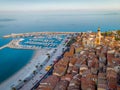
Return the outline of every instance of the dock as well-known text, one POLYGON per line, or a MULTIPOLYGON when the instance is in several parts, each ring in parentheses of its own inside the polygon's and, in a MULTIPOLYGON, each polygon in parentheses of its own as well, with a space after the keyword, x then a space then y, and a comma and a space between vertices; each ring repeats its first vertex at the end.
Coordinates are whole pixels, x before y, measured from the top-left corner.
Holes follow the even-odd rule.
POLYGON ((10 38, 23 37, 32 36, 43 35, 47 34, 45 35, 50 35, 63 34, 69 34, 82 33, 80 32, 31 32, 27 33, 17 33, 19 34, 13 33, 8 35, 4 35, 3 38, 10 38))
POLYGON ((0 47, 0 51, 1 50, 9 46, 8 44, 5 45, 0 47))

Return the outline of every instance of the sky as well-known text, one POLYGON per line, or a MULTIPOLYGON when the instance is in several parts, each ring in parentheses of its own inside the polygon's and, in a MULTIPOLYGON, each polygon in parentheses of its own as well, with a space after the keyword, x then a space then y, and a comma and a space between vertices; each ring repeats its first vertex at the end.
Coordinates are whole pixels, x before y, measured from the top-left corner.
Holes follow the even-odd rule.
POLYGON ((42 11, 49 10, 47 11, 52 10, 120 10, 120 0, 0 0, 0 11, 34 11, 34 10, 38 11, 36 10, 40 11, 40 10, 42 11))

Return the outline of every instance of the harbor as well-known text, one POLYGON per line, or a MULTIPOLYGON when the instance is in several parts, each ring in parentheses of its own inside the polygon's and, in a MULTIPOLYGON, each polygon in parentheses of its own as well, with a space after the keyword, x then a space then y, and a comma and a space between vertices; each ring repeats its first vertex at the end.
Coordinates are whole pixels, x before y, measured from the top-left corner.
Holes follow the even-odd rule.
MULTIPOLYGON (((71 80, 73 80, 78 76, 82 77, 80 78, 85 78, 86 81, 90 77, 84 76, 84 75, 82 70, 85 69, 85 75, 87 73, 94 76, 95 74, 99 79, 99 74, 97 74, 97 72, 101 72, 105 73, 102 66, 100 66, 101 58, 105 59, 98 52, 101 46, 101 54, 105 51, 107 55, 111 54, 112 52, 117 53, 117 57, 114 57, 117 62, 112 64, 115 64, 115 66, 118 61, 119 62, 118 56, 119 54, 116 49, 120 46, 120 42, 116 42, 115 38, 112 33, 111 35, 113 36, 108 36, 104 37, 101 35, 100 28, 98 28, 98 32, 97 33, 91 32, 74 34, 60 35, 44 35, 21 37, 17 37, 13 39, 10 43, 9 42, 7 47, 8 47, 16 49, 30 49, 37 50, 34 56, 30 62, 18 72, 0 85, 0 87, 4 90, 37 90, 35 89, 41 90, 41 88, 45 88, 43 89, 49 88, 53 90, 60 87, 56 87, 57 81, 58 79, 58 82, 60 77, 61 79, 61 83, 63 79, 71 83, 70 79, 71 80), (113 50, 104 51, 106 50, 108 43, 112 49, 113 50), (93 60, 89 62, 89 58, 91 58, 91 54, 93 56, 93 60), (55 84, 53 86, 49 86, 50 82, 55 84), (67 47, 70 43, 70 48, 66 47, 67 44, 67 47), (46 82, 47 86, 43 84, 46 82), (54 44, 56 44, 56 47, 54 47, 54 44), (98 54, 99 58, 96 58, 98 54), (86 58, 88 58, 87 60, 86 62, 86 58), (88 67, 90 67, 90 71, 89 69, 88 67), (49 45, 52 44, 53 46, 49 45), (111 43, 109 42, 112 41, 111 43)), ((85 85, 83 80, 81 80, 81 88, 87 88, 87 83, 85 87, 84 85, 85 85)), ((96 90, 94 86, 98 86, 97 88, 99 88, 99 84, 97 85, 95 81, 94 80, 93 90, 96 90)), ((119 66, 115 67, 110 67, 114 69, 114 72, 117 72, 119 66)), ((66 88, 71 88, 70 86, 66 86, 66 88)), ((93 77, 92 76, 93 80, 97 78, 93 77)), ((59 81, 58 86, 61 85, 59 81)), ((107 56, 106 59, 110 59, 107 56)), ((107 66, 106 71, 108 67, 107 66)), ((90 82, 92 81, 93 83, 92 79, 90 82)), ((75 86, 72 87, 75 88, 75 86)), ((117 87, 118 86, 114 87, 117 88, 117 87)))
POLYGON ((16 36, 7 44, 1 47, 0 48, 1 49, 8 47, 10 48, 19 49, 31 49, 35 50, 42 49, 47 49, 56 48, 63 40, 67 35, 68 34, 41 34, 33 35, 35 34, 30 34, 26 36, 27 35, 21 34, 24 36, 21 37, 20 38, 18 33, 17 36, 16 36))
POLYGON ((120 90, 120 0, 0 0, 0 90, 120 90))
MULTIPOLYGON (((53 71, 51 75, 50 75, 39 83, 37 89, 34 90, 120 90, 120 45, 119 38, 116 39, 116 38, 115 34, 111 32, 112 33, 108 35, 104 33, 101 33, 100 28, 99 26, 97 33, 93 32, 88 33, 80 34, 76 37, 75 36, 75 41, 70 45, 70 49, 64 53, 63 57, 53 66, 53 71)), ((116 34, 120 35, 119 31, 118 30, 116 34)))
POLYGON ((35 37, 19 38, 15 38, 10 42, 6 45, 7 47, 17 49, 31 49, 36 50, 36 52, 33 58, 28 64, 15 74, 7 80, 3 82, 0 86, 3 90, 9 90, 13 89, 18 90, 29 90, 33 88, 34 88, 34 87, 39 81, 43 79, 43 77, 47 75, 50 69, 46 70, 47 65, 48 66, 52 67, 58 58, 63 54, 66 49, 66 45, 69 40, 70 36, 71 35, 65 35, 65 36, 60 38, 59 36, 62 36, 60 35, 51 36, 51 35, 46 37, 46 34, 43 38, 43 36, 35 37), (34 42, 34 46, 32 46, 33 44, 31 43, 27 44, 24 42, 28 42, 29 40, 34 41, 34 40, 38 42, 41 42, 42 40, 43 44, 44 45, 45 45, 44 42, 49 44, 50 43, 57 43, 56 46, 56 47, 47 46, 40 48, 42 47, 38 47, 38 43, 36 45, 34 42), (41 39, 45 38, 44 39, 44 40, 41 39))

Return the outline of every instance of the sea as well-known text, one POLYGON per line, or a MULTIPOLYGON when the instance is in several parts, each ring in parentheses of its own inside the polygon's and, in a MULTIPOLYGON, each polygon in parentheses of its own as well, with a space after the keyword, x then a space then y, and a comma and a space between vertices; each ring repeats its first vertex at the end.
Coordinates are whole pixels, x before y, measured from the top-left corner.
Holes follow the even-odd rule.
MULTIPOLYGON (((32 12, 34 11, 28 12, 0 12, 0 46, 4 45, 11 41, 13 39, 11 38, 6 39, 2 37, 2 36, 13 33, 17 33, 36 32, 83 32, 92 31, 96 32, 98 27, 100 27, 102 32, 103 31, 120 30, 120 15, 119 11, 81 11, 77 10, 79 11, 42 11, 32 12)), ((35 52, 34 50, 20 50, 7 48, 3 48, 5 49, 0 50, 0 83, 1 83, 9 78, 17 72, 29 62, 32 58, 35 52)))

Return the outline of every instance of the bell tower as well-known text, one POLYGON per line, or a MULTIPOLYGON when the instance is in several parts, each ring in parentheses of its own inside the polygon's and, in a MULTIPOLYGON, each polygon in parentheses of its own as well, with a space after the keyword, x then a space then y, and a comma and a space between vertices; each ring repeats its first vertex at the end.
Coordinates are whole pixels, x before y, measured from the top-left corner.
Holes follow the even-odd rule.
POLYGON ((98 27, 98 33, 96 33, 100 36, 98 37, 101 37, 100 27, 98 27))
POLYGON ((101 34, 100 27, 98 27, 98 31, 96 35, 96 44, 99 45, 100 45, 101 39, 101 34))

